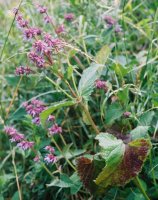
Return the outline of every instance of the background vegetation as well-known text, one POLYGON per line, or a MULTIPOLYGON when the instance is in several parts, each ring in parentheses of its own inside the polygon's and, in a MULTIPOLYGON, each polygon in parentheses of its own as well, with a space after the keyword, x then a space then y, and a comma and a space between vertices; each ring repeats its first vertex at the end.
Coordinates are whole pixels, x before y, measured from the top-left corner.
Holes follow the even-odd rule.
MULTIPOLYGON (((83 185, 74 169, 78 157, 84 154, 93 154, 99 151, 98 143, 94 139, 96 135, 94 130, 82 109, 76 105, 57 109, 54 113, 57 123, 62 125, 63 131, 62 135, 56 135, 52 138, 48 137, 46 129, 42 126, 36 126, 30 117, 21 106, 23 102, 36 98, 42 100, 48 106, 67 98, 59 87, 70 94, 68 89, 61 79, 55 76, 55 70, 60 68, 62 73, 74 88, 71 76, 74 71, 74 79, 77 85, 84 70, 90 66, 96 61, 105 67, 100 78, 105 81, 108 88, 106 92, 95 87, 86 107, 100 132, 108 132, 120 138, 120 133, 123 140, 131 138, 150 138, 152 145, 151 151, 139 176, 142 188, 148 195, 150 199, 158 199, 158 129, 158 51, 158 1, 138 0, 107 1, 103 0, 98 1, 94 0, 42 0, 41 4, 47 7, 49 13, 56 25, 65 24, 65 33, 59 36, 72 46, 54 57, 54 64, 51 68, 26 76, 15 76, 15 68, 22 65, 34 66, 28 60, 27 55, 31 47, 31 43, 23 40, 23 35, 16 25, 12 11, 17 6, 19 2, 12 1, 0 3, 0 45, 1 49, 0 56, 0 108, 0 192, 0 200, 7 199, 15 200, 19 199, 19 190, 22 194, 22 199, 50 200, 57 199, 101 199, 112 200, 116 199, 135 200, 143 200, 146 199, 133 180, 123 187, 110 186, 101 197, 94 197, 83 185), (19 149, 12 143, 4 132, 4 125, 12 125, 27 137, 36 142, 36 149, 43 157, 46 153, 44 149, 46 145, 53 145, 59 162, 48 165, 43 162, 34 162, 35 153, 31 150, 25 151, 19 149), (104 16, 112 16, 117 22, 117 26, 108 26, 104 16), (65 13, 74 13, 74 20, 69 22, 64 19, 65 13), (45 76, 56 82, 55 87, 45 76), (125 112, 131 112, 128 116, 124 115, 125 112)), ((20 11, 27 20, 34 26, 41 27, 45 32, 49 32, 55 37, 54 30, 50 24, 45 24, 42 17, 31 0, 23 0, 20 7, 20 11)))

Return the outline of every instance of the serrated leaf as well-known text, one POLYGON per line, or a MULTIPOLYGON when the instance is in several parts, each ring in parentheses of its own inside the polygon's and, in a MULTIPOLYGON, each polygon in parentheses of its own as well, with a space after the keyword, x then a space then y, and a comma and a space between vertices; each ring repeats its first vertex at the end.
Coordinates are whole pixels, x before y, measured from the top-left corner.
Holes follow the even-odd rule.
POLYGON ((56 110, 62 108, 62 107, 66 107, 71 106, 75 104, 75 101, 60 101, 62 102, 57 102, 53 104, 53 105, 49 107, 40 114, 40 117, 41 123, 44 127, 45 125, 45 123, 48 118, 48 116, 56 110))
POLYGON ((133 141, 134 139, 143 138, 147 138, 148 136, 148 132, 149 126, 138 126, 129 133, 131 134, 133 141))
POLYGON ((139 174, 146 159, 148 155, 151 148, 151 144, 149 140, 142 139, 138 139, 131 142, 127 145, 126 144, 126 148, 123 159, 117 167, 116 166, 114 171, 113 169, 111 174, 111 170, 112 169, 107 166, 105 166, 101 173, 98 176, 95 181, 96 184, 102 187, 106 188, 109 186, 123 186, 128 183, 128 182, 134 178, 139 174), (106 174, 106 178, 104 179, 101 177, 105 174, 104 173, 106 174))
POLYGON ((121 65, 122 64, 117 63, 111 66, 111 67, 120 78, 123 79, 124 76, 128 73, 130 68, 126 68, 121 65))
POLYGON ((149 140, 145 139, 138 139, 131 142, 125 145, 123 142, 112 135, 107 133, 100 133, 96 138, 99 142, 99 146, 101 146, 101 152, 96 154, 92 159, 87 158, 83 157, 77 159, 77 169, 81 179, 85 187, 89 189, 92 193, 96 195, 104 192, 108 187, 115 186, 123 186, 139 174, 146 159, 149 153, 151 148, 151 144, 149 140), (100 160, 98 165, 98 157, 100 160))
POLYGON ((95 83, 96 80, 101 76, 102 72, 104 66, 102 66, 104 65, 94 64, 92 65, 83 71, 83 73, 79 82, 78 91, 81 97, 82 97, 87 101, 88 101, 90 96, 93 91, 95 83))
POLYGON ((91 159, 83 157, 81 157, 77 159, 77 171, 79 175, 81 180, 83 183, 85 187, 86 188, 90 190, 91 190, 91 186, 90 184, 92 183, 94 170, 94 164, 93 164, 91 159))
POLYGON ((111 125, 115 120, 121 117, 124 112, 123 108, 122 107, 119 103, 114 103, 112 104, 106 109, 105 114, 105 121, 107 125, 111 125))
POLYGON ((155 113, 154 111, 149 111, 143 114, 139 117, 139 124, 145 126, 150 126, 155 113))
POLYGON ((54 179, 50 184, 47 184, 48 187, 54 186, 62 188, 70 188, 73 184, 73 183, 69 177, 65 174, 61 174, 60 176, 60 180, 59 178, 54 179))
POLYGON ((72 179, 73 185, 70 189, 71 194, 75 194, 79 191, 82 186, 82 184, 79 177, 77 173, 76 172, 70 177, 71 181, 72 179))
POLYGON ((107 133, 100 133, 95 139, 99 140, 99 144, 102 148, 101 154, 103 159, 105 159, 106 163, 106 165, 105 167, 99 175, 96 180, 96 184, 98 184, 103 181, 115 170, 122 160, 124 155, 125 149, 125 145, 122 140, 118 139, 112 135, 107 133))
POLYGON ((97 54, 95 58, 95 59, 97 62, 97 63, 101 64, 105 64, 105 62, 106 62, 108 57, 109 57, 111 50, 109 47, 109 46, 106 45, 102 47, 99 51, 98 53, 97 51, 97 54))

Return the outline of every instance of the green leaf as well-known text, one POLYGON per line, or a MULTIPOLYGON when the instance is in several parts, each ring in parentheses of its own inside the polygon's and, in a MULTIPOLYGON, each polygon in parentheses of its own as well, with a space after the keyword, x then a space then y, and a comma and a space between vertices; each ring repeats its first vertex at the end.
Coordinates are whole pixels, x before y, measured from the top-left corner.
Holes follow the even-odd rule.
POLYGON ((150 126, 155 113, 154 111, 150 111, 146 112, 139 117, 139 124, 143 126, 150 126))
POLYGON ((133 141, 134 139, 143 138, 147 138, 148 136, 148 132, 149 126, 138 126, 129 133, 131 134, 133 141))
POLYGON ((109 47, 109 46, 106 45, 102 47, 99 51, 98 53, 97 51, 97 54, 95 58, 95 60, 98 62, 96 63, 103 64, 103 66, 106 62, 108 57, 109 57, 111 50, 109 47))
POLYGON ((117 102, 112 104, 106 109, 105 116, 105 121, 107 125, 111 125, 115 120, 121 117, 124 112, 124 111, 121 105, 117 102))
POLYGON ((98 176, 95 181, 96 184, 101 187, 106 188, 109 186, 122 186, 126 184, 131 180, 137 176, 140 172, 145 161, 149 153, 151 148, 151 144, 149 140, 142 139, 138 139, 131 142, 127 145, 126 146, 123 158, 121 162, 116 166, 114 165, 110 167, 108 166, 108 162, 106 165, 98 176))
POLYGON ((102 72, 104 66, 102 65, 96 64, 94 64, 92 65, 83 71, 83 73, 79 82, 78 91, 81 97, 83 97, 87 102, 89 99, 89 97, 93 91, 95 83, 96 80, 101 76, 102 72))
POLYGON ((129 88, 127 87, 123 89, 119 91, 118 91, 117 95, 120 101, 125 105, 127 105, 129 101, 129 88))
POLYGON ((68 80, 67 79, 69 80, 71 78, 73 71, 73 66, 71 65, 69 65, 66 70, 65 74, 64 75, 64 79, 68 80))
POLYGON ((120 78, 123 79, 124 76, 128 73, 130 68, 126 68, 121 65, 122 64, 117 63, 111 66, 111 67, 120 78))
POLYGON ((20 192, 16 191, 11 199, 12 200, 19 200, 19 193, 20 192))
POLYGON ((122 140, 118 139, 112 135, 107 133, 102 133, 97 135, 96 139, 99 140, 99 146, 101 147, 101 151, 99 152, 91 158, 82 157, 77 159, 77 170, 81 180, 86 188, 90 190, 90 192, 96 195, 98 194, 105 193, 105 191, 108 187, 119 186, 123 186, 138 175, 141 171, 143 165, 150 151, 151 147, 151 142, 146 139, 138 139, 131 142, 125 145, 122 140))
MULTIPOLYGON (((101 154, 103 159, 105 159, 106 163, 106 165, 104 169, 102 171, 98 176, 96 180, 95 181, 96 184, 98 185, 107 178, 108 178, 111 173, 115 170, 122 160, 124 155, 125 149, 125 145, 122 140, 118 139, 112 135, 107 133, 100 133, 95 139, 99 140, 99 144, 102 148, 101 154)), ((108 185, 108 182, 107 183, 108 185)))
POLYGON ((50 184, 47 184, 48 187, 52 187, 53 186, 63 188, 70 188, 71 195, 72 194, 76 194, 80 189, 82 185, 82 183, 80 181, 79 177, 76 172, 70 177, 69 178, 66 174, 62 174, 60 175, 60 179, 58 178, 54 179, 50 184))
POLYGON ((45 126, 46 121, 49 115, 54 112, 54 111, 63 107, 66 107, 71 106, 75 104, 75 101, 68 101, 64 100, 66 101, 57 102, 55 103, 47 109, 43 111, 40 115, 41 124, 44 126, 45 126))
POLYGON ((73 183, 69 177, 65 174, 61 174, 60 176, 60 180, 59 178, 54 179, 50 184, 47 184, 48 187, 54 186, 62 188, 70 188, 73 184, 73 183))
POLYGON ((75 171, 74 173, 70 178, 73 183, 73 186, 71 186, 70 191, 72 195, 76 194, 80 189, 82 186, 82 184, 78 175, 75 171))
POLYGON ((20 77, 16 76, 5 76, 5 80, 6 79, 8 84, 12 86, 12 87, 17 85, 20 79, 20 77))
POLYGON ((26 113, 25 109, 21 107, 15 111, 9 118, 9 120, 13 119, 14 120, 18 120, 24 118, 24 117, 26 113))
POLYGON ((4 200, 3 196, 1 194, 0 196, 0 200, 4 200))

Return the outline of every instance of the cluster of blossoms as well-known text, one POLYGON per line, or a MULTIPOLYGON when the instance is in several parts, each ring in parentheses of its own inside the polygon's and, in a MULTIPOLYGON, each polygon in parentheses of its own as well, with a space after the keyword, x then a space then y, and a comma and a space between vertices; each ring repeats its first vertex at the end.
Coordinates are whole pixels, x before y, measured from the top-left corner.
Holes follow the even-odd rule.
POLYGON ((55 122, 55 116, 51 115, 49 115, 48 120, 49 122, 53 122, 53 125, 48 129, 50 134, 50 135, 61 134, 62 132, 62 127, 61 127, 56 123, 55 122))
POLYGON ((116 21, 113 17, 109 16, 105 15, 107 16, 104 16, 104 19, 107 24, 108 28, 110 28, 114 27, 115 32, 118 33, 122 31, 121 26, 117 23, 117 19, 116 21))
POLYGON ((17 147, 22 148, 20 149, 26 150, 30 149, 34 146, 34 142, 31 142, 26 140, 24 135, 18 132, 14 127, 10 126, 6 126, 4 129, 5 133, 10 136, 11 139, 10 140, 11 142, 15 142, 17 143, 17 147))
POLYGON ((28 75, 33 71, 29 68, 31 67, 25 66, 27 67, 23 66, 20 66, 16 68, 15 73, 17 75, 28 75))
MULTIPOLYGON (((24 20, 22 15, 19 13, 18 9, 14 9, 15 18, 17 23, 17 25, 21 30, 23 32, 24 38, 25 40, 29 40, 30 41, 33 39, 36 41, 33 43, 31 51, 28 54, 28 58, 39 68, 43 68, 47 65, 46 64, 52 65, 53 64, 53 60, 51 57, 51 53, 53 49, 57 52, 62 48, 64 47, 64 44, 62 40, 58 38, 53 38, 50 34, 46 33, 42 33, 41 29, 36 27, 31 27, 28 22, 29 21, 24 20)), ((48 16, 47 12, 47 8, 41 5, 37 5, 37 9, 41 14, 45 14, 44 21, 45 19, 46 23, 50 23, 51 22, 51 18, 48 16)), ((61 25, 56 28, 56 33, 59 34, 62 32, 64 32, 64 27, 65 26, 61 25)), ((15 73, 18 75, 24 74, 27 73, 26 71, 19 67, 19 69, 17 69, 15 73)))
POLYGON ((98 80, 95 81, 95 85, 97 89, 104 89, 105 91, 105 93, 108 89, 106 81, 103 81, 98 79, 98 80))
POLYGON ((127 118, 130 117, 131 113, 132 112, 127 111, 123 113, 123 116, 127 118))
POLYGON ((51 163, 55 163, 57 160, 56 156, 54 154, 55 151, 53 147, 49 146, 46 146, 44 149, 48 151, 50 153, 46 154, 46 155, 44 159, 44 160, 47 164, 51 163))
POLYGON ((29 103, 25 102, 24 104, 23 102, 23 106, 28 114, 31 115, 33 120, 31 121, 34 123, 38 125, 40 124, 40 116, 39 118, 40 113, 46 109, 46 107, 43 102, 39 100, 34 99, 29 103))
POLYGON ((72 13, 68 13, 64 15, 64 19, 68 21, 72 21, 74 18, 74 14, 72 13))
POLYGON ((15 18, 18 28, 20 28, 20 29, 28 27, 28 22, 26 19, 25 21, 23 17, 20 13, 19 15, 18 9, 15 8, 13 11, 14 15, 15 13, 15 18))

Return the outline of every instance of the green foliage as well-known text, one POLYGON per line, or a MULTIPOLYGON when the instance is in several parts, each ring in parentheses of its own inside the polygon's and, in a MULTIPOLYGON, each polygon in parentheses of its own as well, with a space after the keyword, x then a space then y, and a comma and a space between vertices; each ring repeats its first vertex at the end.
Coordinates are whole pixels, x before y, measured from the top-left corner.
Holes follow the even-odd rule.
POLYGON ((105 165, 100 171, 96 173, 97 168, 95 162, 97 161, 95 155, 92 160, 84 158, 78 160, 78 172, 85 186, 90 189, 91 193, 98 194, 102 193, 110 186, 123 186, 133 179, 139 174, 145 161, 146 160, 151 148, 151 144, 149 140, 145 139, 137 139, 130 142, 126 146, 123 141, 118 139, 112 135, 107 133, 101 133, 95 138, 98 140, 101 147, 101 151, 96 154, 96 156, 101 156, 100 160, 104 161, 105 165), (87 174, 88 180, 86 180, 84 176, 87 174), (94 188, 93 181, 96 185, 94 188), (94 174, 98 174, 95 178, 94 174))
POLYGON ((123 107, 117 102, 118 103, 114 103, 108 106, 105 112, 105 123, 108 125, 112 124, 115 120, 120 118, 124 112, 123 107))
POLYGON ((53 113, 54 111, 63 107, 66 107, 74 105, 76 103, 73 101, 65 101, 67 100, 55 103, 47 109, 43 111, 40 115, 40 119, 43 126, 45 126, 46 120, 48 119, 49 115, 53 113))
POLYGON ((95 59, 97 62, 97 63, 101 64, 105 64, 110 54, 111 50, 107 45, 103 46, 99 51, 100 52, 97 52, 95 59))
POLYGON ((93 92, 94 87, 95 83, 96 80, 100 77, 104 66, 99 64, 91 64, 93 65, 84 70, 80 80, 79 82, 78 89, 79 94, 84 100, 88 101, 92 92, 93 92))
POLYGON ((158 153, 157 149, 158 127, 158 90, 157 77, 158 71, 157 40, 158 2, 145 0, 141 2, 137 0, 133 1, 104 1, 88 0, 48 1, 44 0, 39 2, 48 8, 47 13, 53 20, 53 24, 43 22, 45 14, 40 14, 31 0, 22 2, 19 11, 29 23, 29 27, 40 27, 42 35, 38 35, 36 40, 44 40, 44 33, 50 33, 52 37, 62 40, 63 45, 53 48, 50 54, 52 62, 42 52, 37 54, 45 58, 45 67, 40 69, 28 59, 28 53, 36 50, 32 46, 35 41, 33 37, 30 41, 23 40, 23 30, 16 27, 17 21, 11 11, 20 2, 16 1, 1 1, 0 1, 0 86, 0 179, 0 200, 19 200, 18 183, 24 200, 63 199, 71 199, 76 200, 81 199, 112 200, 116 199, 139 200, 148 199, 144 193, 148 195, 150 199, 157 200, 158 192, 158 153), (10 142, 11 137, 5 134, 4 126, 14 126, 18 132, 24 134, 26 140, 35 142, 34 148, 26 151, 21 150, 16 146, 17 142, 10 142), (41 125, 32 124, 32 117, 23 109, 22 102, 30 103, 33 98, 43 101, 46 108, 40 115, 41 125), (44 159, 49 152, 44 147, 51 146, 55 148, 56 163, 47 164, 44 159), (15 69, 20 66, 29 66, 32 70, 30 75, 15 76, 15 69), (49 134, 49 130, 54 124, 62 127, 62 134, 49 134), (107 88, 95 88, 97 79, 105 81, 107 88), (114 18, 117 24, 111 25, 105 20, 105 15, 114 18), (60 24, 64 25, 65 32, 58 35, 55 30, 60 24), (69 21, 63 17, 68 13, 73 13, 75 18, 69 21), (50 114, 56 115, 54 121, 47 121, 50 114), (39 155, 40 161, 34 162, 35 155, 39 155), (134 179, 139 174, 139 184, 134 179), (95 141, 95 133, 98 134, 95 141), (150 151, 149 159, 146 159, 150 151), (128 117, 127 111, 131 113, 128 117), (97 197, 98 193, 102 196, 97 197))
POLYGON ((82 185, 78 176, 77 173, 75 173, 70 177, 69 177, 65 174, 61 174, 60 177, 60 179, 57 178, 53 180, 50 184, 47 184, 48 187, 53 187, 51 186, 62 188, 62 189, 65 188, 69 188, 70 190, 71 195, 76 194, 80 189, 82 185))

